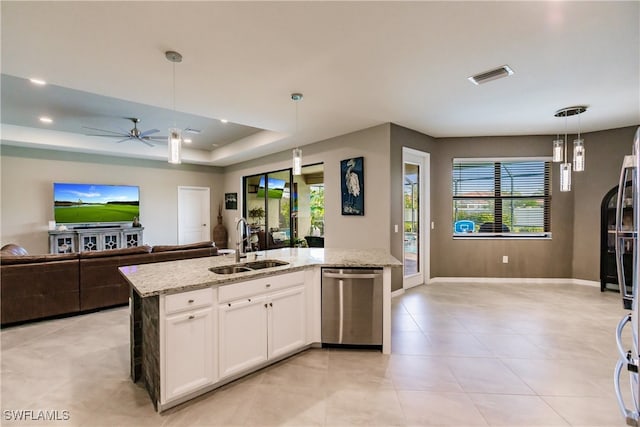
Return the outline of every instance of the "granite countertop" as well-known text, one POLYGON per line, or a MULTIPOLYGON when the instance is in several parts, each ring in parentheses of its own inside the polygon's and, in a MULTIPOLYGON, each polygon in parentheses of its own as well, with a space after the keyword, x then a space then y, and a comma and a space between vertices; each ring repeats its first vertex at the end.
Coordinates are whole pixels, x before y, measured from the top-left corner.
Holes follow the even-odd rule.
POLYGON ((146 297, 179 292, 212 286, 221 285, 301 270, 316 266, 331 267, 399 267, 403 264, 383 249, 346 249, 324 248, 285 248, 265 251, 251 252, 240 262, 254 261, 254 254, 258 254, 257 260, 274 259, 288 262, 288 265, 234 274, 218 274, 211 272, 208 268, 236 264, 234 255, 217 256, 119 267, 120 271, 141 297, 146 297))

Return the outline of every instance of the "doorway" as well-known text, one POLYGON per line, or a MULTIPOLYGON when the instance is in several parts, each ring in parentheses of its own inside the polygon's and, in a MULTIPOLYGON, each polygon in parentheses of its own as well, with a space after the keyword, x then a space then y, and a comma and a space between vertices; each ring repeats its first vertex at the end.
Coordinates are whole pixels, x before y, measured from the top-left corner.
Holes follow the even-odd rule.
POLYGON ((211 240, 210 229, 210 189, 207 187, 196 187, 178 186, 178 244, 185 244, 211 240))
POLYGON ((429 165, 429 154, 424 152, 403 147, 403 273, 403 288, 407 289, 425 283, 429 278, 429 241, 430 236, 429 191, 428 171, 429 165))

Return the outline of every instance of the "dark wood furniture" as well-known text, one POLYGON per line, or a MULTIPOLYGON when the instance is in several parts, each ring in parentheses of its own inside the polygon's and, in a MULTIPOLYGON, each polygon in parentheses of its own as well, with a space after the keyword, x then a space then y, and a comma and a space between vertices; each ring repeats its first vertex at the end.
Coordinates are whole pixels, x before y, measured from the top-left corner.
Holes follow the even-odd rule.
MULTIPOLYGON (((618 192, 618 184, 603 196, 601 204, 601 236, 600 259, 600 273, 601 291, 610 290, 619 291, 619 282, 617 270, 615 248, 615 235, 616 207, 618 192)), ((632 243, 629 241, 628 247, 623 255, 624 261, 626 284, 629 288, 631 286, 632 272, 632 252, 633 248, 629 246, 632 243)), ((623 227, 626 223, 630 228, 632 219, 632 209, 630 203, 626 203, 623 209, 623 227)), ((631 200, 631 182, 627 182, 625 186, 625 200, 631 200)))

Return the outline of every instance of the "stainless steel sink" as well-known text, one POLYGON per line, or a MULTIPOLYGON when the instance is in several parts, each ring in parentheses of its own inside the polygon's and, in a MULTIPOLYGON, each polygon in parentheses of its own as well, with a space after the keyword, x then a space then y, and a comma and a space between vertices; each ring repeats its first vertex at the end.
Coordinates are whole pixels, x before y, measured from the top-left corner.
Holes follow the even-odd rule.
POLYGON ((209 270, 217 274, 232 274, 246 272, 253 271, 252 269, 244 266, 238 265, 231 265, 233 266, 229 266, 211 267, 209 270))
POLYGON ((244 265, 254 270, 282 266, 290 263, 278 260, 261 260, 259 261, 254 261, 245 263, 244 265))
POLYGON ((290 264, 287 262, 276 260, 258 260, 260 261, 255 261, 232 265, 213 267, 209 268, 210 271, 217 274, 232 274, 248 272, 256 270, 281 266, 290 264))

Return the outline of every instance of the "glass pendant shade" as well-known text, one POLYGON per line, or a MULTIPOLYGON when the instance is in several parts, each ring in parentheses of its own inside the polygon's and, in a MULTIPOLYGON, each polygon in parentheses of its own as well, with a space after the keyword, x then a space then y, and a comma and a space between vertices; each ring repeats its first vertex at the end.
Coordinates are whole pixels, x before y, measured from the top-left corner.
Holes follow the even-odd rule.
POLYGON ((169 128, 168 147, 168 162, 172 164, 181 164, 181 130, 177 128, 169 128))
POLYGON ((560 192, 566 192, 571 191, 571 171, 572 167, 571 163, 561 163, 560 166, 560 192))
POLYGON ((297 148, 293 150, 293 175, 301 175, 302 159, 302 150, 298 148, 297 148))
POLYGON ((584 171, 585 167, 585 148, 583 139, 574 139, 573 160, 573 170, 577 172, 584 171))
POLYGON ((562 162, 564 157, 564 141, 561 139, 557 139, 553 141, 553 150, 552 161, 555 162, 562 162))

